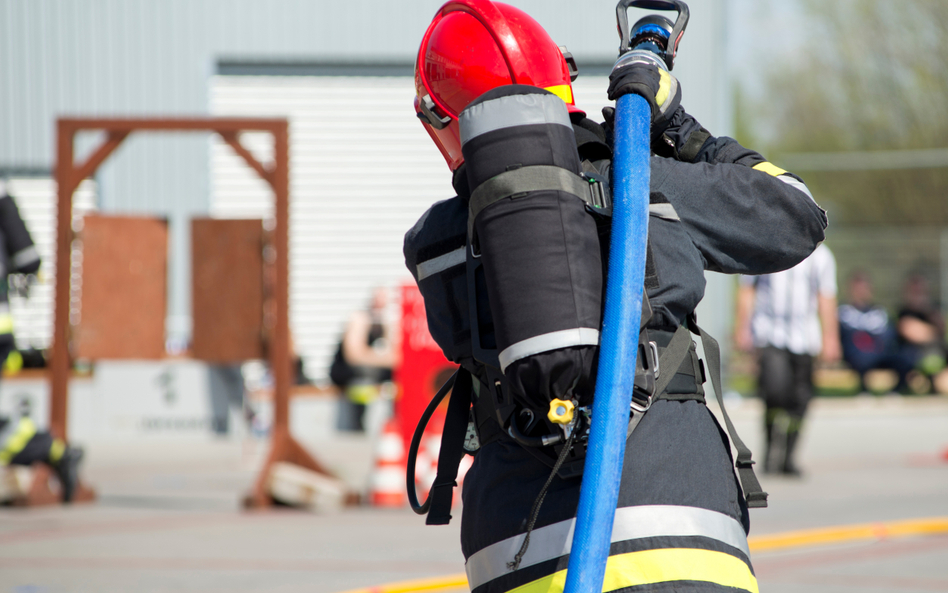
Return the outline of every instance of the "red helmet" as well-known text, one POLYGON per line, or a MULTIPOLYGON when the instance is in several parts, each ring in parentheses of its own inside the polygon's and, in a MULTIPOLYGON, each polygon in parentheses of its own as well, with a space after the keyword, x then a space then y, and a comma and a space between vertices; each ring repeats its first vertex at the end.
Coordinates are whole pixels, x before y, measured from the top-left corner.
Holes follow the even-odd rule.
POLYGON ((471 102, 486 91, 506 84, 525 84, 547 89, 562 98, 571 112, 581 112, 574 104, 571 82, 575 78, 576 68, 571 55, 555 44, 548 34, 534 19, 515 7, 488 0, 456 0, 448 2, 440 8, 424 35, 415 64, 415 111, 453 171, 463 162, 457 116, 471 102))

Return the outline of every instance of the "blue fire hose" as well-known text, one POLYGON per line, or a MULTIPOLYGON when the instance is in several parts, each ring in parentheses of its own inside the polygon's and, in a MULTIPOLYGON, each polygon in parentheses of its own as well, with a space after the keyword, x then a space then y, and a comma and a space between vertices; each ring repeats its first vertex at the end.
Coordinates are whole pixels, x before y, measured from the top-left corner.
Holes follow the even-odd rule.
POLYGON ((603 325, 601 335, 598 372, 589 439, 564 593, 598 593, 602 591, 621 479, 636 361, 644 284, 648 222, 650 163, 650 107, 646 100, 629 93, 618 99, 614 121, 613 200, 612 227, 603 325))

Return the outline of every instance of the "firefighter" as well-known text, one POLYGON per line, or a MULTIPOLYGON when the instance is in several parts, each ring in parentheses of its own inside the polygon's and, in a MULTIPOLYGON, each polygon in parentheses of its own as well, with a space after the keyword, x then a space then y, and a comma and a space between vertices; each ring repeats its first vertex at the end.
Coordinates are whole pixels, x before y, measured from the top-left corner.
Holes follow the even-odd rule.
MULTIPOLYGON (((77 471, 83 451, 69 446, 61 439, 55 437, 47 431, 39 430, 31 418, 28 402, 22 401, 16 417, 0 415, 0 466, 15 465, 31 466, 35 463, 43 463, 52 468, 60 481, 63 501, 68 503, 72 500, 78 480, 77 471)), ((14 199, 0 186, 0 275, 2 281, 0 288, 0 367, 10 357, 19 356, 15 346, 13 321, 9 301, 8 279, 11 274, 36 275, 41 263, 40 257, 20 215, 14 199)))
MULTIPOLYGON (((425 298, 430 330, 447 356, 471 376, 473 418, 464 446, 475 458, 464 480, 461 541, 470 588, 476 593, 559 590, 563 587, 580 488, 579 472, 562 472, 569 447, 537 444, 540 437, 521 434, 543 410, 535 405, 537 393, 588 403, 593 370, 584 369, 564 383, 568 368, 539 361, 531 369, 547 369, 534 394, 523 392, 525 370, 511 377, 511 348, 526 356, 550 346, 550 334, 507 348, 499 376, 481 352, 484 332, 493 327, 492 339, 501 340, 508 305, 522 295, 507 296, 488 283, 489 300, 477 296, 484 278, 469 271, 512 256, 510 249, 489 252, 490 244, 481 233, 491 221, 467 218, 482 205, 477 177, 488 161, 503 158, 495 151, 476 163, 465 161, 488 133, 524 123, 516 112, 495 112, 482 122, 470 120, 513 95, 528 97, 510 105, 544 106, 534 124, 549 124, 549 131, 531 138, 539 148, 567 128, 575 142, 582 174, 574 170, 564 177, 610 189, 613 111, 604 110, 605 124, 594 123, 573 101, 571 82, 577 70, 569 53, 558 47, 537 22, 517 8, 487 0, 459 0, 443 5, 426 31, 417 58, 415 111, 451 169, 457 197, 435 204, 405 236, 405 259, 425 298), (504 389, 515 392, 512 415, 500 408, 504 389)), ((630 92, 646 98, 652 109, 651 193, 645 292, 651 313, 644 313, 645 349, 654 348, 662 361, 648 403, 632 414, 604 590, 669 591, 758 591, 746 539, 749 528, 748 506, 766 506, 766 497, 753 475, 749 450, 731 433, 738 455, 736 476, 727 434, 704 403, 705 376, 719 382, 717 344, 697 327, 694 311, 705 291, 704 270, 734 274, 762 274, 789 268, 811 253, 823 238, 827 219, 801 180, 729 138, 712 136, 681 107, 681 89, 672 75, 642 62, 612 72, 608 95, 613 101, 630 92), (710 360, 699 361, 691 335, 701 335, 710 360)), ((553 354, 566 356, 597 343, 596 327, 556 334, 565 340, 553 354)), ((597 250, 608 245, 608 224, 601 224, 602 204, 583 198, 600 234, 597 250)), ((551 267, 540 252, 521 267, 528 276, 551 267)), ((500 201, 512 208, 530 208, 529 192, 516 192, 500 201)), ((602 293, 601 275, 580 288, 566 294, 602 293)), ((539 311, 557 295, 528 293, 539 311)), ((581 231, 538 229, 536 240, 581 231)), ((581 194, 575 183, 565 182, 558 194, 581 194)), ((526 275, 511 290, 529 291, 533 284, 526 275)), ((533 154, 506 164, 507 172, 519 169, 533 154)), ((451 516, 431 518, 437 503, 430 504, 428 523, 444 523, 451 516)), ((459 374, 451 401, 467 386, 459 374)), ((513 235, 534 230, 522 225, 513 235)))

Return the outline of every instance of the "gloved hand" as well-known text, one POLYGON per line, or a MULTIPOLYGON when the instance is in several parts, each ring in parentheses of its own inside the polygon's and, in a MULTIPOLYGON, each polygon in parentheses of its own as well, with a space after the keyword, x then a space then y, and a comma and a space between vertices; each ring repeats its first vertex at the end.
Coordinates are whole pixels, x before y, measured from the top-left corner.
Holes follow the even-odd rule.
MULTIPOLYGON (((716 151, 715 146, 705 149, 707 141, 711 140, 713 145, 715 140, 680 104, 673 114, 666 114, 666 127, 664 132, 657 136, 653 134, 651 141, 651 150, 655 155, 687 162, 713 162, 716 151)), ((611 107, 602 107, 602 114, 604 118, 603 128, 607 137, 607 143, 612 144, 613 140, 615 109, 611 107)))
POLYGON ((618 100, 621 96, 631 93, 637 94, 649 102, 652 114, 651 133, 652 140, 661 137, 681 102, 681 91, 677 79, 666 71, 649 62, 635 61, 613 71, 610 75, 610 84, 608 90, 609 100, 618 100))

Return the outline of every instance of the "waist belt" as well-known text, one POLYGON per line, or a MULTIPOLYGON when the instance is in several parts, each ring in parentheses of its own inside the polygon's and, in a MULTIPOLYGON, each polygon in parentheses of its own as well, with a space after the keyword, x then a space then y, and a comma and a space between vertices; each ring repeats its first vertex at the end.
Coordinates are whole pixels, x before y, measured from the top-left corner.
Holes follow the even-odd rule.
MULTIPOLYGON (((644 403, 633 400, 633 411, 627 432, 629 436, 654 400, 693 401, 706 402, 702 384, 706 381, 704 366, 697 356, 695 343, 690 338, 691 332, 700 336, 709 365, 712 383, 728 434, 737 451, 736 466, 748 508, 767 507, 767 493, 763 491, 753 471, 752 453, 739 437, 728 415, 723 401, 720 378, 720 352, 717 342, 689 318, 689 323, 681 325, 675 333, 651 329, 658 352, 658 376, 652 384, 651 394, 644 403), (674 368, 675 372, 662 371, 663 362, 666 369, 674 368), (661 347, 657 342, 667 342, 661 347)), ((460 379, 456 383, 449 407, 439 455, 438 474, 426 504, 415 512, 427 513, 427 524, 446 524, 451 520, 450 511, 453 488, 456 484, 457 468, 464 451, 471 452, 491 442, 508 437, 496 422, 489 391, 480 389, 479 381, 472 378, 463 367, 456 374, 460 379), (477 433, 472 435, 469 420, 473 420, 477 433)), ((408 483, 410 491, 414 494, 414 463, 409 463, 408 483)), ((424 422, 416 428, 415 441, 419 440, 424 422)), ((428 407, 433 409, 441 401, 437 396, 428 407)), ((439 394, 442 398, 450 385, 446 384, 439 394)))

